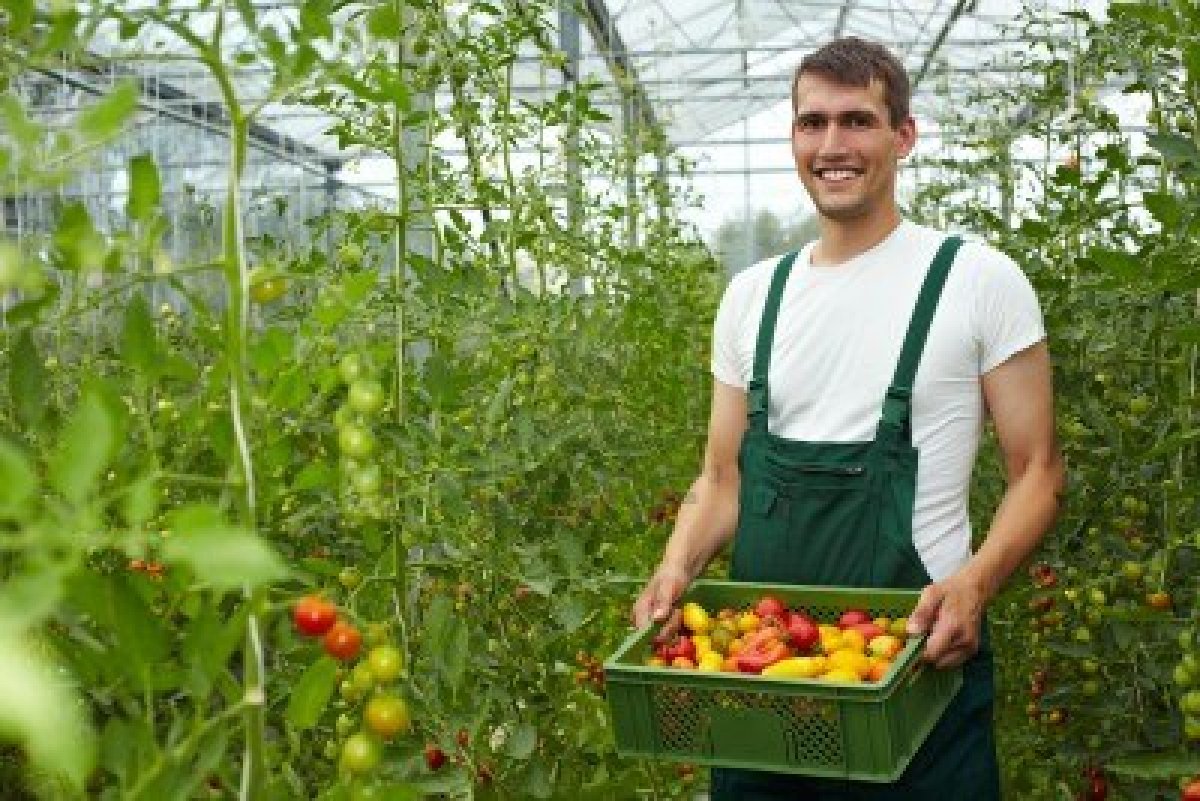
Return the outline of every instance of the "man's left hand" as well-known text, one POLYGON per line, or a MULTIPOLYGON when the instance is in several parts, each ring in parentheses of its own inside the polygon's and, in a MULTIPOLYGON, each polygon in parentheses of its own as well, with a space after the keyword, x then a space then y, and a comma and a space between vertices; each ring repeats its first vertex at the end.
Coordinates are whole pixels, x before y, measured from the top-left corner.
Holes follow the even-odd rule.
POLYGON ((980 629, 985 599, 983 591, 963 575, 957 575, 929 585, 922 591, 918 604, 910 616, 907 628, 909 634, 928 633, 923 656, 924 660, 942 669, 961 665, 975 654, 979 647, 980 629))

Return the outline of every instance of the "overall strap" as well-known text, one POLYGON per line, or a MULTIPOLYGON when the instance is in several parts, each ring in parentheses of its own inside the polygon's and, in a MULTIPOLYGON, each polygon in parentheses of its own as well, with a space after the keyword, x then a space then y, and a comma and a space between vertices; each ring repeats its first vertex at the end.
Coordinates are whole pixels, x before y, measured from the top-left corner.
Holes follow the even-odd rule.
POLYGON ((912 389, 931 323, 951 266, 962 241, 957 235, 945 239, 939 248, 929 268, 916 302, 891 383, 887 391, 883 406, 882 425, 907 438, 910 434, 912 389))
POLYGON ((767 428, 768 392, 768 375, 773 341, 779 309, 785 284, 799 251, 794 251, 781 258, 775 268, 767 296, 758 332, 751 379, 747 389, 747 411, 750 429, 765 432, 767 428))

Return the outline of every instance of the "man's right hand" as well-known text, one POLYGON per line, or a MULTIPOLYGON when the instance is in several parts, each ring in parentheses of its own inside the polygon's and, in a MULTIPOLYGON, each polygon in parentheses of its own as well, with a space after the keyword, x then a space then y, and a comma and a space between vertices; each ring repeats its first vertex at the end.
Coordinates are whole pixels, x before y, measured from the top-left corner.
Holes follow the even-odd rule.
POLYGON ((661 565, 643 589, 632 608, 631 621, 635 627, 640 629, 653 621, 664 623, 663 633, 668 636, 679 624, 679 610, 675 608, 675 604, 691 582, 692 578, 685 570, 661 565))

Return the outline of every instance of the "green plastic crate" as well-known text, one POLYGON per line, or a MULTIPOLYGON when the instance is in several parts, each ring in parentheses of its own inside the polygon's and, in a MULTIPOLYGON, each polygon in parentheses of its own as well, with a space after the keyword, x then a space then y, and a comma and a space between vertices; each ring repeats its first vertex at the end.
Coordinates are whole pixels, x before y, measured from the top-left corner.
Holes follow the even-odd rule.
MULTIPOLYGON (((919 659, 923 638, 910 638, 882 682, 858 684, 649 667, 643 663, 652 650, 650 641, 659 627, 656 623, 632 635, 605 664, 607 694, 618 754, 718 766, 879 782, 897 780, 962 684, 961 669, 941 670, 926 666, 919 659)), ((862 608, 874 616, 905 617, 916 605, 920 591, 778 585, 703 580, 694 583, 682 600, 695 600, 709 610, 747 607, 767 593, 778 597, 790 608, 802 608, 822 622, 830 622, 845 609, 862 608)))

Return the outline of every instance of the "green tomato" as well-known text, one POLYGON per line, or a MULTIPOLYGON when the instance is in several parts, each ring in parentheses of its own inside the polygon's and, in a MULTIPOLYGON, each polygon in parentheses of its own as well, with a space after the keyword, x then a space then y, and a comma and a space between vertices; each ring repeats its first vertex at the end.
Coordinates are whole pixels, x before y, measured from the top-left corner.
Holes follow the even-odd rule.
POLYGON ((374 676, 381 682, 391 682, 403 675, 403 656, 400 650, 394 645, 378 645, 369 652, 367 661, 374 676))
POLYGON ((361 585, 362 577, 361 572, 356 568, 352 566, 346 566, 339 573, 339 581, 342 586, 348 590, 352 590, 361 585))
POLYGON ((343 770, 354 775, 362 775, 370 772, 378 766, 381 756, 379 744, 374 738, 364 732, 359 732, 347 738, 342 747, 340 764, 343 770))
POLYGON ((365 694, 374 688, 376 681, 376 676, 368 662, 363 661, 355 665, 350 674, 350 681, 359 696, 365 694))
POLYGON ((338 259, 344 266, 353 268, 361 265, 363 259, 364 253, 362 246, 358 243, 351 240, 342 243, 338 249, 338 259))
POLYGON ((362 459, 371 455, 375 448, 375 441, 371 432, 362 426, 351 423, 339 428, 339 447, 345 455, 355 459, 362 459))
POLYGON ((366 374, 365 368, 359 356, 355 354, 348 354, 342 358, 339 364, 339 373, 343 381, 347 384, 351 384, 366 374))
POLYGON ((1183 695, 1180 701, 1180 709, 1186 714, 1195 716, 1200 714, 1200 690, 1191 690, 1183 695))
POLYGON ((379 465, 374 464, 358 468, 350 473, 350 477, 352 485, 356 491, 363 495, 373 495, 379 492, 381 484, 381 471, 379 465))
POLYGON ((368 378, 362 378, 351 384, 349 392, 349 405, 353 410, 362 414, 373 414, 379 411, 383 406, 385 397, 383 389, 379 382, 368 378))

